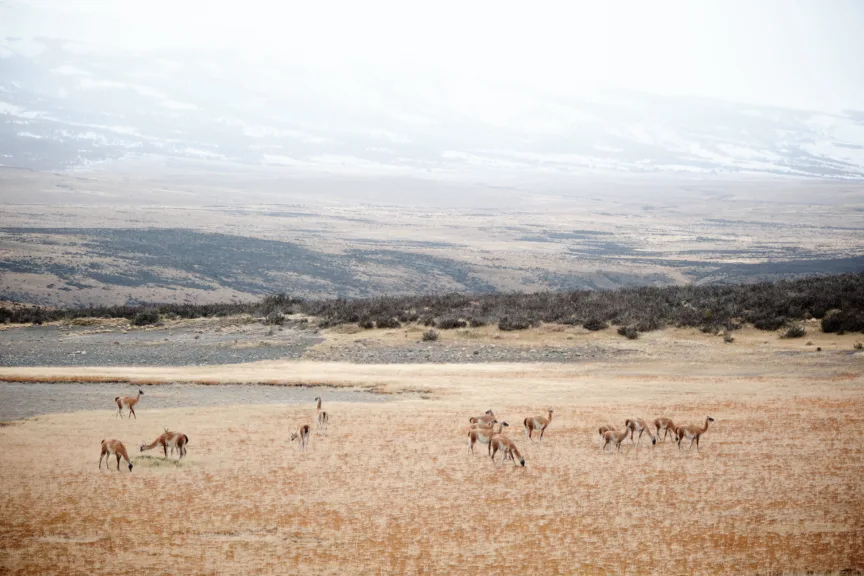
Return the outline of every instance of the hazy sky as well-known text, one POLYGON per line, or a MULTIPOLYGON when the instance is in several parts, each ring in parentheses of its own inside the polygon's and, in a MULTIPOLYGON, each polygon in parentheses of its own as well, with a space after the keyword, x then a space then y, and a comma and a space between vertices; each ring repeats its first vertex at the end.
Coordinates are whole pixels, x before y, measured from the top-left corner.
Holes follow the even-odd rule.
POLYGON ((0 36, 42 36, 63 37, 110 47, 139 50, 175 49, 226 50, 240 55, 338 73, 350 70, 374 73, 383 83, 395 78, 404 83, 417 76, 441 78, 440 91, 478 82, 496 86, 517 84, 541 92, 578 94, 609 86, 664 94, 708 96, 727 100, 821 110, 864 109, 864 2, 853 0, 664 1, 460 2, 350 1, 282 2, 210 0, 0 0, 0 36))

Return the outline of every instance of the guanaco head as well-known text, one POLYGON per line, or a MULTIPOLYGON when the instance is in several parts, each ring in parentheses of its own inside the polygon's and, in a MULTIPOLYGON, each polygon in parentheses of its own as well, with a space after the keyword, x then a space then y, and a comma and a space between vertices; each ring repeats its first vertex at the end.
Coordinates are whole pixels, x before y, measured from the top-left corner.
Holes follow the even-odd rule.
POLYGON ((708 416, 707 416, 706 420, 710 422, 714 422, 715 421, 712 417, 708 416))
POLYGON ((133 467, 132 463, 130 462, 132 461, 128 462, 128 468, 130 472, 132 471, 133 467))
POLYGON ((485 413, 485 414, 490 416, 494 415, 493 411, 490 409, 488 409, 485 413))
POLYGON ((292 441, 292 442, 299 436, 295 433, 291 433, 290 436, 290 441, 292 441))
POLYGON ((316 402, 321 400, 320 396, 316 396, 314 399, 315 402, 316 400, 316 402))
POLYGON ((141 395, 145 394, 144 393, 140 388, 138 394, 141 395))
POLYGON ((141 452, 145 451, 146 448, 145 447, 146 445, 142 443, 140 446, 140 450, 141 452))
POLYGON ((524 457, 520 456, 520 465, 524 467, 525 465, 525 461, 524 457))
POLYGON ((502 427, 509 427, 509 425, 506 421, 501 423, 502 427))

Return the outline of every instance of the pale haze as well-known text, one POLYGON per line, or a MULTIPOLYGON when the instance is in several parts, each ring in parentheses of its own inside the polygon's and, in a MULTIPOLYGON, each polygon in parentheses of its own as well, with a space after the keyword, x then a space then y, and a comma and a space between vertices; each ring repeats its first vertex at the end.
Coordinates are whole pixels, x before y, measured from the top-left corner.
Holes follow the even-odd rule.
POLYGON ((495 180, 521 174, 558 176, 591 173, 744 173, 847 179, 864 178, 864 42, 864 6, 855 2, 564 2, 529 5, 515 2, 430 3, 368 2, 279 3, 275 2, 76 2, 7 0, 0 4, 0 165, 38 169, 83 168, 121 159, 161 157, 307 172, 323 172, 495 180))

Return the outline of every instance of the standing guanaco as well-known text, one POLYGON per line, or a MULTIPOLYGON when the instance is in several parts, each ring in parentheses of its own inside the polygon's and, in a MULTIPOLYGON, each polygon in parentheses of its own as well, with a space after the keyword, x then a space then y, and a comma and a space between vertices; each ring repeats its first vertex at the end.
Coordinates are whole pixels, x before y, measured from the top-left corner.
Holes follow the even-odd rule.
POLYGON ((629 435, 630 430, 626 427, 621 431, 609 430, 603 433, 604 444, 600 451, 605 451, 606 447, 610 444, 614 443, 620 453, 622 441, 629 435))
POLYGON ((169 446, 172 450, 172 453, 176 449, 178 453, 178 460, 186 455, 186 446, 189 441, 188 435, 176 432, 171 432, 166 428, 163 434, 162 434, 150 444, 141 444, 140 449, 141 452, 155 448, 157 445, 163 448, 164 457, 167 458, 169 446))
POLYGON ((603 439, 605 432, 610 431, 614 431, 616 427, 609 425, 601 425, 598 430, 601 440, 603 439))
POLYGON ((111 455, 116 455, 117 465, 118 472, 121 456, 128 464, 128 468, 131 473, 133 466, 128 456, 125 446, 119 440, 113 439, 107 440, 103 439, 101 442, 101 450, 99 462, 99 468, 101 471, 101 464, 103 456, 106 462, 106 469, 110 470, 109 466, 109 459, 111 455))
POLYGON ((633 441, 633 436, 636 431, 639 435, 637 441, 637 446, 641 441, 642 433, 647 433, 651 440, 654 446, 656 443, 656 438, 649 429, 647 424, 642 418, 634 418, 625 420, 625 427, 629 430, 631 442, 633 441))
POLYGON ((144 394, 142 390, 139 389, 137 396, 130 396, 116 397, 115 402, 118 407, 118 413, 122 419, 123 417, 122 408, 128 408, 131 415, 137 419, 137 415, 135 415, 134 406, 140 401, 140 397, 144 394))
POLYGON ((685 437, 691 440, 689 449, 691 449, 695 440, 697 451, 699 451, 699 439, 707 430, 710 422, 714 422, 714 418, 707 416, 703 425, 701 428, 697 425, 689 425, 677 426, 676 433, 678 437, 678 446, 681 451, 681 443, 685 437))
POLYGON ((469 418, 469 423, 473 424, 484 423, 490 423, 497 418, 495 416, 491 408, 484 413, 486 414, 469 418))
POLYGON ((299 426, 297 430, 290 435, 290 441, 294 441, 295 439, 299 439, 300 451, 305 452, 308 442, 310 434, 310 427, 307 423, 299 426))
POLYGON ((326 434, 329 421, 329 416, 326 411, 322 411, 321 407, 322 403, 322 398, 319 396, 314 399, 317 403, 316 410, 317 410, 316 421, 316 434, 326 434))
POLYGON ((509 427, 509 423, 505 422, 498 423, 498 421, 494 420, 491 426, 488 427, 479 425, 469 430, 468 439, 469 450, 473 456, 474 452, 474 447, 475 443, 490 444, 490 440, 495 436, 502 433, 504 427, 509 427), (494 427, 495 424, 499 424, 496 431, 494 427))
POLYGON ((542 442, 545 430, 549 425, 552 419, 553 413, 552 409, 548 409, 548 417, 540 416, 529 417, 525 418, 523 422, 526 434, 529 439, 533 441, 532 433, 536 431, 540 431, 540 441, 542 442))
POLYGON ((660 439, 660 432, 663 431, 663 436, 662 441, 665 442, 666 436, 671 432, 674 440, 677 441, 677 438, 675 432, 676 427, 674 423, 670 418, 664 417, 659 417, 654 420, 654 425, 656 429, 656 435, 659 441, 660 439))
POLYGON ((508 437, 501 435, 494 435, 490 442, 490 457, 494 463, 495 454, 500 450, 502 451, 502 465, 509 457, 516 465, 516 458, 519 458, 519 464, 524 467, 525 465, 525 460, 518 450, 515 443, 508 437))

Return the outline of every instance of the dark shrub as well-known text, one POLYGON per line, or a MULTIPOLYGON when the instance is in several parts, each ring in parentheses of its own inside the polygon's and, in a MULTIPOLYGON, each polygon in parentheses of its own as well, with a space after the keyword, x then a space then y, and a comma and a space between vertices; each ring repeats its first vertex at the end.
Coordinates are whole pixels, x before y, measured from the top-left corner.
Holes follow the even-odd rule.
POLYGON ((377 328, 382 329, 394 329, 402 327, 400 323, 396 318, 378 317, 375 322, 377 328))
POLYGON ((529 320, 522 318, 513 318, 506 316, 498 322, 498 328, 503 331, 513 331, 522 330, 530 328, 532 324, 529 320))
POLYGON ((821 321, 822 331, 828 333, 855 332, 864 332, 864 312, 857 310, 839 310, 828 313, 821 321))
POLYGON ((265 324, 270 325, 282 325, 284 322, 284 315, 280 312, 274 310, 267 315, 265 319, 265 324))
POLYGON ((640 332, 647 332, 657 330, 662 327, 661 323, 654 317, 652 317, 639 321, 636 325, 636 329, 640 332))
POLYGON ((590 331, 596 331, 603 330, 608 328, 608 324, 602 320, 595 317, 588 320, 583 324, 583 328, 590 331))
POLYGON ((153 309, 147 309, 136 313, 132 320, 132 324, 136 326, 140 326, 156 324, 159 320, 159 315, 157 311, 153 309))
POLYGON ((631 340, 638 339, 639 333, 635 326, 630 325, 628 326, 622 326, 618 328, 617 333, 631 340))
POLYGON ((485 318, 477 317, 470 317, 469 322, 470 326, 475 327, 482 327, 487 325, 488 323, 485 318))
POLYGON ((453 317, 446 317, 438 319, 435 323, 435 327, 445 330, 450 329, 464 328, 467 326, 467 322, 459 318, 453 317))
POLYGON ((774 331, 779 329, 786 324, 786 319, 783 317, 771 317, 769 318, 764 318, 756 320, 753 324, 756 329, 767 331, 774 331))
POLYGON ((788 328, 785 332, 782 337, 785 338, 798 338, 802 337, 806 334, 806 330, 803 326, 799 325, 795 325, 788 328))
POLYGON ((730 344, 728 343, 733 343, 735 339, 734 338, 731 334, 730 332, 726 331, 723 335, 723 339, 725 343, 730 344))
POLYGON ((373 321, 368 318, 364 318, 366 319, 363 319, 358 322, 358 326, 364 329, 373 329, 375 325, 373 321))
POLYGON ((431 329, 424 332, 422 336, 422 341, 437 341, 439 336, 437 331, 431 329))
POLYGON ((864 343, 860 342, 856 342, 853 344, 853 348, 856 350, 864 350, 864 343))

